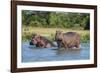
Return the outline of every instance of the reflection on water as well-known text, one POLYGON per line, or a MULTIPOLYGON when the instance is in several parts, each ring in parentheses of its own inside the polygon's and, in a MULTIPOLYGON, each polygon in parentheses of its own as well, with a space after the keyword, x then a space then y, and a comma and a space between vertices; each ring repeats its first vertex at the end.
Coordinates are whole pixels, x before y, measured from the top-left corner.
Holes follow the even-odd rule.
POLYGON ((70 49, 68 50, 64 49, 62 50, 57 50, 56 54, 59 55, 64 55, 68 54, 66 55, 71 54, 72 56, 72 54, 76 55, 75 54, 79 55, 80 53, 80 49, 70 49))
POLYGON ((58 49, 57 47, 47 48, 36 48, 35 46, 29 45, 29 42, 23 42, 22 45, 22 62, 30 62, 45 61, 57 61, 72 60, 85 60, 90 58, 90 47, 89 43, 81 43, 81 48, 79 49, 66 49, 66 50, 63 48, 58 49))

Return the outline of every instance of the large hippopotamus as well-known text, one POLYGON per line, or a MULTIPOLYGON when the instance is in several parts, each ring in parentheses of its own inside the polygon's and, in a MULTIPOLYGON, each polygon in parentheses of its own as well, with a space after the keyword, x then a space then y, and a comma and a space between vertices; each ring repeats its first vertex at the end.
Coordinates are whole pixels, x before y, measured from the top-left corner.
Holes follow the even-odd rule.
POLYGON ((55 37, 56 43, 57 41, 58 48, 64 47, 65 48, 78 48, 79 50, 80 46, 80 35, 78 33, 74 32, 70 32, 64 33, 61 31, 56 31, 55 37))
POLYGON ((48 48, 56 46, 52 43, 52 42, 45 37, 38 35, 34 35, 31 40, 30 43, 30 45, 36 45, 36 47, 44 48, 48 48))

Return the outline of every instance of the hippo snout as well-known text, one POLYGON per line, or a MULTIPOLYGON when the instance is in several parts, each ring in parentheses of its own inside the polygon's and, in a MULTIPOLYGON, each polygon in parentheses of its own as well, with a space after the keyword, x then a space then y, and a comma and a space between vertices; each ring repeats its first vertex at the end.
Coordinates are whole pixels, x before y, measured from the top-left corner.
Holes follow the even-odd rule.
POLYGON ((32 41, 30 41, 29 45, 30 43, 30 45, 34 45, 32 41))

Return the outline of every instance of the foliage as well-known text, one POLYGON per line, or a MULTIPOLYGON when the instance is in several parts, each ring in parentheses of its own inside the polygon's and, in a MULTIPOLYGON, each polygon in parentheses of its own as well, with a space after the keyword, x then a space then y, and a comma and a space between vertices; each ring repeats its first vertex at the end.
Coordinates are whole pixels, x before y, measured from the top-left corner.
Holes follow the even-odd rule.
POLYGON ((22 23, 24 26, 39 27, 44 27, 55 28, 53 27, 62 28, 68 28, 77 29, 78 28, 83 29, 88 28, 89 29, 90 22, 89 19, 90 21, 89 16, 91 16, 87 13, 78 13, 64 12, 54 12, 40 11, 25 10, 23 10, 22 13, 22 23))

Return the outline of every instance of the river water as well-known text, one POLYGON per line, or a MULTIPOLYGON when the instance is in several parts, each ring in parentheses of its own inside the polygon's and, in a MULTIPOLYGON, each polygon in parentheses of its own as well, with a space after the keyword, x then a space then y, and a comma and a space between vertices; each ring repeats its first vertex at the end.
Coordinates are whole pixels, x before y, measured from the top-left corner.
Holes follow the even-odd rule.
POLYGON ((40 61, 38 62, 51 61, 57 61, 72 60, 88 60, 90 57, 90 44, 88 43, 81 43, 80 48, 81 49, 75 49, 71 50, 73 49, 69 50, 64 50, 62 47, 62 50, 57 48, 58 47, 46 48, 36 48, 35 46, 31 45, 29 45, 29 42, 22 42, 22 62, 36 62, 40 61))

